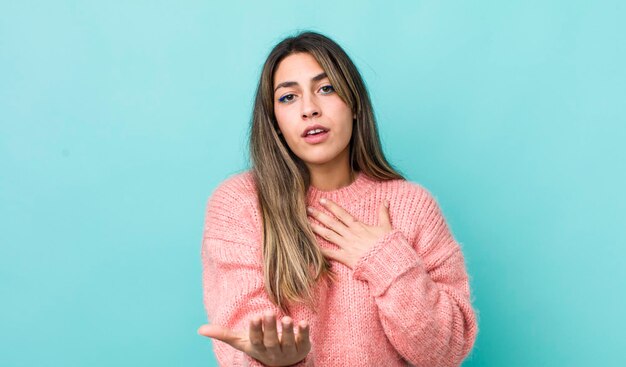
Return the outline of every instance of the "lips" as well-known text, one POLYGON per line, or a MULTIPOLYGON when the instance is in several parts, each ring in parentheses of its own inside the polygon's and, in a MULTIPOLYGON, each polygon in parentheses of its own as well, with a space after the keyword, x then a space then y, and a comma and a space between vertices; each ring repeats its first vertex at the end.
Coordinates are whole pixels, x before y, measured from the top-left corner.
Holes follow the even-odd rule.
POLYGON ((313 130, 320 129, 324 130, 324 132, 328 132, 329 130, 329 129, 321 125, 317 124, 313 125, 311 125, 306 128, 301 135, 301 137, 305 137, 310 136, 312 135, 307 135, 308 132, 313 130))
POLYGON ((307 135, 303 138, 306 143, 311 144, 319 144, 324 142, 328 139, 330 135, 328 131, 324 131, 317 134, 309 135, 307 135))

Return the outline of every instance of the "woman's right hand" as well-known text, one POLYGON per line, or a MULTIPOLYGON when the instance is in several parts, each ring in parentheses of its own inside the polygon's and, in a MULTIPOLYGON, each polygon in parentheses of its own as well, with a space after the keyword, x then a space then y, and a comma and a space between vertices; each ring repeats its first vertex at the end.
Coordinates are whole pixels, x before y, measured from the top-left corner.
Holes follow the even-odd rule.
POLYGON ((282 327, 282 332, 279 336, 276 324, 276 315, 272 312, 267 312, 262 316, 255 316, 250 321, 248 332, 244 331, 236 332, 222 326, 209 324, 201 326, 198 330, 199 334, 222 341, 243 352, 269 366, 288 366, 296 363, 304 359, 311 349, 309 337, 309 327, 305 321, 301 321, 298 325, 297 331, 294 335, 294 327, 292 319, 286 316, 281 319, 282 327))

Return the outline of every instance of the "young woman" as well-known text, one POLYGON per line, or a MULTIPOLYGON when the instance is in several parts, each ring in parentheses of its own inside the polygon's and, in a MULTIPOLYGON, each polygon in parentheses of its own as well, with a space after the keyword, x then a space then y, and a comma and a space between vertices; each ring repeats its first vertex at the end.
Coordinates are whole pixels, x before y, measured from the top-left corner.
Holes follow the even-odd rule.
POLYGON ((214 339, 214 351, 221 366, 408 366, 458 366, 472 349, 477 333, 476 315, 471 305, 469 283, 462 251, 449 229, 434 197, 421 185, 407 181, 384 159, 370 99, 358 70, 341 47, 322 34, 305 31, 274 46, 264 65, 256 95, 250 137, 252 168, 229 178, 219 185, 207 203, 202 245, 204 304, 211 324, 200 326, 198 333, 214 339))

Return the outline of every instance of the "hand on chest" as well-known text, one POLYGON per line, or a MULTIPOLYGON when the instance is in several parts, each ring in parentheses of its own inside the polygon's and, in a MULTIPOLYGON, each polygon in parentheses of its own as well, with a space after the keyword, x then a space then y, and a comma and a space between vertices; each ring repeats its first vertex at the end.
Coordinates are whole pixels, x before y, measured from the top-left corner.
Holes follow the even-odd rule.
POLYGON ((321 249, 325 256, 333 260, 338 261, 352 269, 359 259, 381 238, 393 229, 389 212, 389 203, 385 200, 379 204, 377 221, 373 220, 371 213, 352 209, 352 212, 331 200, 322 198, 318 203, 311 203, 307 210, 312 229, 315 234, 321 249), (359 218, 359 215, 366 218, 359 218))

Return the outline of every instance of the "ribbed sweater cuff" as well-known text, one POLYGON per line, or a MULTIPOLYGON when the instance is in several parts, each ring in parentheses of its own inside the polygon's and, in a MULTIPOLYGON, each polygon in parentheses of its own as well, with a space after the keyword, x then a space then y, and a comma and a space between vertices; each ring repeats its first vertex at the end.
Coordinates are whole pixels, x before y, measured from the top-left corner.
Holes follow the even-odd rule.
POLYGON ((423 267, 423 263, 421 259, 402 233, 398 230, 394 230, 384 235, 355 265, 353 275, 355 279, 368 282, 371 294, 374 296, 379 296, 384 293, 394 280, 411 268, 418 266, 423 267))

